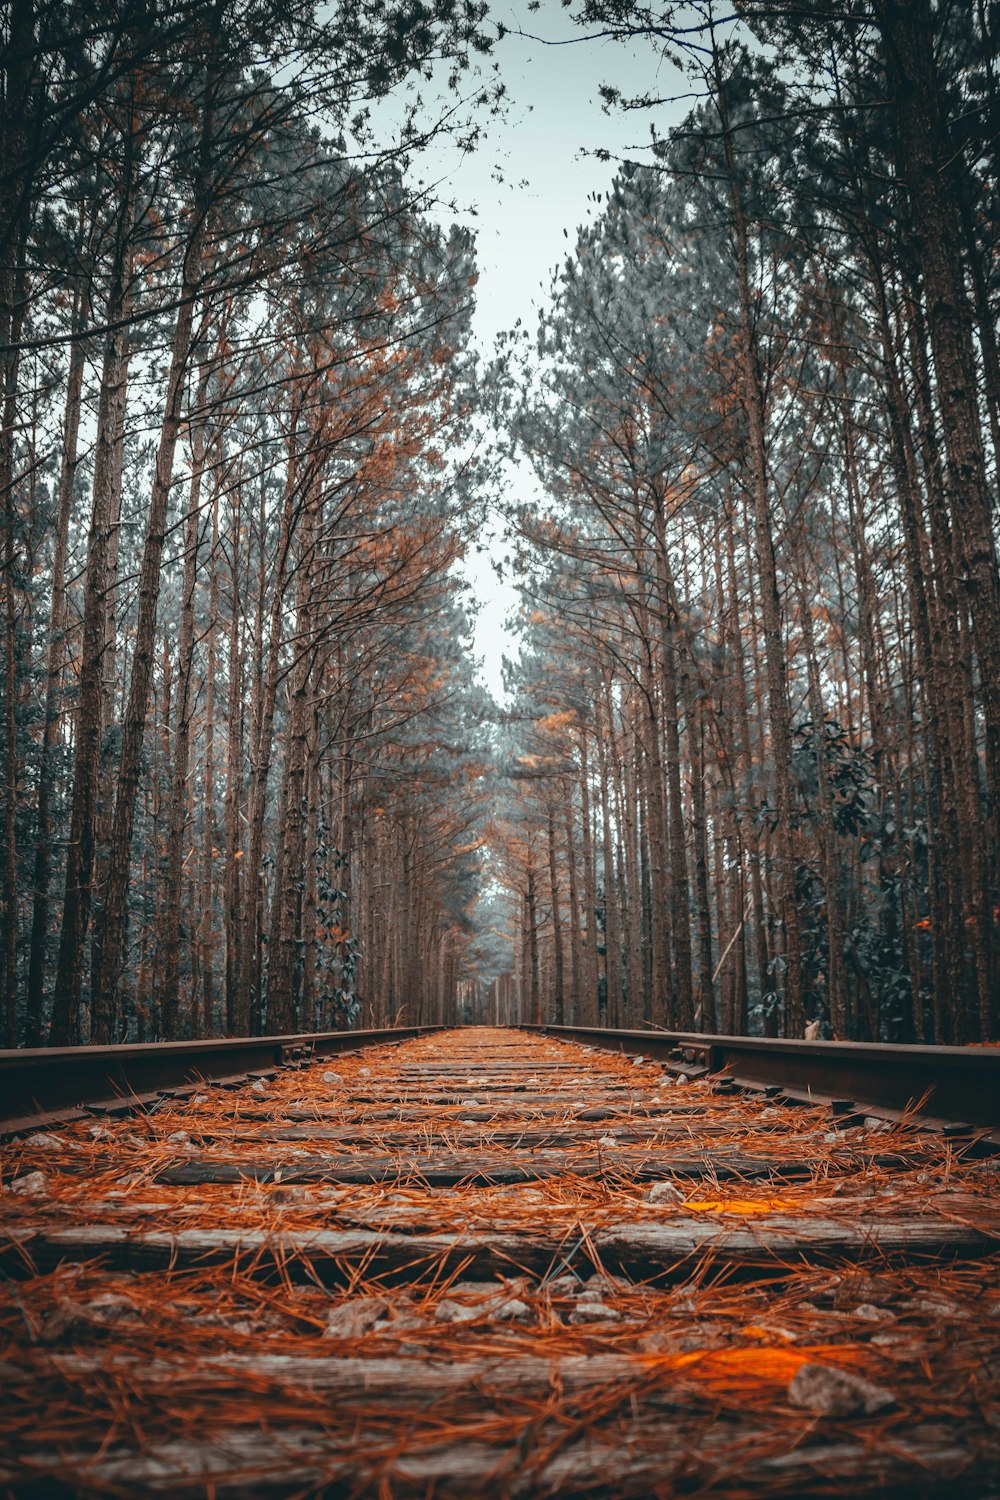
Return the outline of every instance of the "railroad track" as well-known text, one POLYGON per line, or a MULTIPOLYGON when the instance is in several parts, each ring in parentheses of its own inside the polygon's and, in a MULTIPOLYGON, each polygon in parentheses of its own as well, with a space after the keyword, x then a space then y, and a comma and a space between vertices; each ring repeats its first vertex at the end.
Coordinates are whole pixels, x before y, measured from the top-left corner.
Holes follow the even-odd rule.
POLYGON ((19 1114, 2 1162, 0 1493, 12 1495, 414 1496, 985 1496, 1000 1495, 1000 1178, 983 1129, 951 1134, 835 1101, 803 1104, 774 1084, 752 1092, 705 1072, 675 1039, 644 1038, 641 1058, 539 1033, 475 1029, 425 1034, 324 1059, 286 1039, 271 1066, 140 1095, 131 1083, 90 1115, 65 1094, 35 1129, 19 1114))

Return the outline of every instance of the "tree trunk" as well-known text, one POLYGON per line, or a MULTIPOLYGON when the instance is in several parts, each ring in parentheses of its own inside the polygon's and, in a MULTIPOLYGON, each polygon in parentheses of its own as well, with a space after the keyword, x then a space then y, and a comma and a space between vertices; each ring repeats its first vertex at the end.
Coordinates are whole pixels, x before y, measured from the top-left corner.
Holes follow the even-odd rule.
POLYGON ((612 827, 610 797, 610 749, 613 733, 612 713, 613 707, 608 679, 604 674, 595 694, 596 726, 602 838, 602 857, 604 881, 606 1024, 613 1027, 622 1026, 622 940, 614 841, 612 827))
MULTIPOLYGON (((238 991, 241 1026, 248 1011, 263 918, 261 883, 267 788, 273 745, 273 730, 279 678, 280 655, 284 629, 284 606, 289 556, 295 529, 297 502, 297 401, 294 397, 288 444, 288 463, 275 566, 265 663, 254 685, 251 718, 251 758, 247 821, 249 828, 247 847, 247 890, 243 920, 241 964, 238 991)), ((258 599, 258 628, 262 620, 264 581, 261 576, 258 599)), ((263 644, 257 629, 258 652, 263 644)), ((262 1002, 258 983, 257 1006, 262 1002)))
POLYGON ((201 910, 198 939, 202 989, 198 1035, 211 1037, 215 1031, 214 932, 216 831, 215 822, 215 752, 214 748, 219 588, 218 567, 219 532, 219 479, 216 471, 213 491, 211 544, 209 560, 209 598, 206 637, 207 665, 204 722, 204 796, 202 839, 201 910))
MULTIPOLYGON (((964 607, 969 611, 979 670, 979 693, 985 725, 985 757, 992 849, 1000 848, 1000 579, 993 533, 993 512, 981 426, 975 350, 974 316, 968 301, 958 233, 963 216, 954 147, 945 118, 943 89, 933 48, 937 24, 928 0, 886 0, 876 8, 894 118, 899 165, 910 207, 909 233, 926 299, 928 331, 934 364, 936 401, 940 411, 951 515, 954 523, 964 607)), ((970 869, 965 922, 976 935, 980 1035, 990 1037, 993 1026, 989 949, 992 935, 991 886, 981 869, 970 869)), ((971 828, 965 848, 977 859, 978 830, 971 828)))
POLYGON ((135 156, 137 129, 134 107, 130 106, 130 126, 125 140, 121 197, 106 313, 109 330, 105 342, 96 431, 91 516, 84 581, 84 600, 75 739, 76 745, 62 923, 49 1040, 51 1045, 68 1045, 80 1042, 80 1010, 85 942, 90 917, 100 763, 104 660, 107 647, 107 592, 118 451, 124 413, 129 341, 123 325, 130 299, 136 184, 135 156))
POLYGON ((750 283, 748 225, 737 171, 724 84, 716 57, 717 102, 723 134, 736 253, 736 269, 739 304, 739 375, 741 404, 746 425, 755 531, 755 553, 759 579, 771 744, 774 767, 777 866, 780 911, 784 936, 785 983, 784 988, 786 1035, 800 1036, 803 1029, 803 994, 800 927, 796 888, 797 865, 792 821, 793 809, 790 775, 792 747, 791 718, 781 614, 781 604, 774 551, 766 442, 766 403, 750 283))
POLYGON ((138 607, 129 694, 125 711, 113 823, 100 957, 93 985, 92 1036, 97 1043, 112 1039, 118 1007, 118 986, 123 957, 132 836, 152 670, 163 549, 176 446, 181 426, 184 380, 193 349, 192 336, 194 309, 200 290, 207 207, 203 200, 208 187, 213 120, 212 79, 209 73, 202 119, 200 182, 195 194, 193 228, 185 253, 180 300, 172 340, 165 406, 150 498, 150 506, 139 579, 138 607))
POLYGON ((690 900, 681 773, 680 724, 683 705, 678 687, 676 634, 679 625, 674 583, 667 552, 663 495, 658 493, 655 502, 654 523, 657 546, 657 569, 661 600, 660 676, 666 783, 666 807, 665 830, 670 873, 669 892, 670 927, 673 950, 671 1024, 686 1031, 693 1025, 694 995, 690 900))
POLYGON ((536 888, 535 874, 533 863, 529 860, 527 872, 527 888, 525 898, 525 907, 527 923, 529 967, 529 1010, 532 1024, 541 1025, 543 1020, 540 986, 536 888))
MULTIPOLYGON (((51 878, 51 808, 55 777, 54 757, 62 719, 61 699, 68 627, 66 612, 66 559, 76 470, 86 346, 79 337, 71 346, 63 427, 56 526, 53 550, 43 735, 37 801, 37 839, 34 868, 32 925, 28 973, 25 1042, 30 1047, 41 1046, 51 878)), ((87 305, 80 285, 74 291, 73 330, 78 334, 85 320, 87 305)))
POLYGON ((596 1026, 599 1022, 599 970, 596 884, 591 823, 590 774, 587 750, 587 728, 581 724, 579 734, 580 755, 581 819, 581 843, 583 870, 583 894, 586 917, 586 945, 584 951, 584 985, 581 1009, 581 1024, 596 1026))
POLYGON ((19 781, 18 762, 18 662, 20 657, 17 550, 18 523, 15 475, 15 437, 21 336, 27 296, 26 248, 35 194, 31 136, 33 94, 41 87, 35 75, 35 20, 32 0, 13 0, 9 8, 0 105, 0 157, 5 181, 0 203, 0 512, 3 518, 2 568, 4 583, 4 767, 3 876, 0 885, 0 930, 3 946, 0 1013, 7 1047, 17 1042, 17 959, 19 932, 17 821, 19 781))
MULTIPOLYGON (((242 987, 245 966, 241 957, 242 907, 244 883, 241 877, 242 844, 241 815, 243 796, 244 671, 241 645, 240 526, 242 511, 238 487, 234 487, 231 510, 232 556, 230 579, 230 612, 227 651, 227 702, 224 811, 225 827, 223 894, 225 938, 225 1007, 226 1033, 231 1036, 245 1034, 249 1023, 248 997, 242 987)), ((251 872, 246 883, 255 881, 251 872)))
POLYGON ((550 801, 547 811, 547 841, 549 881, 553 931, 553 970, 554 978, 552 1002, 555 1024, 562 1025, 565 1021, 564 972, 564 953, 556 849, 555 818, 554 807, 550 801))
POLYGON ((316 930, 317 926, 319 811, 321 788, 321 772, 317 716, 311 711, 307 752, 306 801, 307 806, 304 855, 304 889, 302 899, 301 937, 302 941, 302 978, 299 1023, 304 1032, 317 1027, 316 930))
POLYGON ((630 711, 628 718, 628 742, 624 758, 623 841, 625 860, 625 936, 627 992, 625 1006, 625 1024, 630 1027, 639 1025, 646 1014, 649 1001, 644 982, 642 936, 643 886, 640 852, 639 809, 639 768, 640 746, 634 711, 630 711))
MULTIPOLYGON (((177 658, 171 797, 168 814, 167 867, 163 937, 163 986, 161 1004, 161 1021, 164 1038, 173 1041, 177 1037, 182 939, 181 892, 187 825, 194 654, 194 598, 198 567, 201 516, 200 503, 206 449, 203 423, 200 415, 191 427, 191 476, 188 513, 183 534, 184 559, 177 658)), ((195 398, 196 411, 203 412, 207 384, 203 371, 195 398)))
POLYGON ((585 963, 581 935, 577 856, 574 827, 572 782, 567 779, 563 785, 563 810, 569 892, 569 911, 571 990, 566 1018, 569 1023, 576 1022, 582 1013, 581 1008, 585 969, 585 963))
POLYGON ((703 717, 699 707, 689 697, 687 713, 691 764, 692 792, 691 796, 693 845, 700 974, 697 1003, 692 1018, 695 1029, 713 1033, 717 1026, 713 974, 713 955, 708 845, 707 840, 703 717))

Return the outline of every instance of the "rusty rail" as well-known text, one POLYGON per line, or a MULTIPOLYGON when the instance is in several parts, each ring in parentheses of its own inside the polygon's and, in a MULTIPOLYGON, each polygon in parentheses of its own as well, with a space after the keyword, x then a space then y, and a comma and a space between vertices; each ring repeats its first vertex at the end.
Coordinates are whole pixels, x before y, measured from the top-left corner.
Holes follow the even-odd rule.
POLYGON ((133 1119, 81 1118, 6 1144, 0 1174, 0 1493, 11 1500, 136 1495, 172 1500, 280 1500, 332 1494, 418 1500, 504 1495, 526 1500, 600 1494, 628 1500, 696 1492, 724 1500, 792 1496, 848 1500, 979 1500, 1000 1495, 1000 1444, 990 1415, 1000 1408, 1000 1166, 932 1130, 848 1117, 848 1129, 826 1107, 790 1106, 777 1088, 764 1093, 696 1073, 698 1038, 665 1063, 649 1054, 671 1044, 646 1033, 628 1040, 646 1059, 517 1030, 464 1027, 295 1067, 294 1037, 285 1069, 235 1088, 178 1089, 133 1119))
POLYGON ((0 1135, 37 1128, 41 1122, 75 1118, 84 1112, 122 1113, 137 1107, 147 1107, 161 1097, 194 1092, 200 1083, 228 1084, 296 1065, 307 1059, 332 1055, 371 1045, 393 1043, 442 1029, 431 1025, 380 1029, 128 1044, 106 1047, 78 1047, 0 1050, 0 1135))
POLYGON ((855 1108, 893 1115, 913 1110, 934 1123, 970 1125, 991 1130, 1000 1128, 1000 1048, 904 1045, 793 1040, 678 1032, 546 1025, 520 1028, 628 1054, 642 1054, 690 1076, 721 1074, 736 1085, 776 1092, 791 1100, 834 1104, 838 1113, 849 1114, 855 1108))
MULTIPOLYGON (((868 1110, 892 1115, 917 1109, 930 1122, 1000 1129, 1000 1049, 824 1042, 639 1030, 525 1025, 519 1028, 632 1055, 642 1054, 690 1076, 720 1075, 734 1085, 766 1090, 789 1099, 833 1104, 839 1114, 868 1110)), ((397 1042, 442 1028, 413 1026, 349 1032, 329 1032, 113 1046, 0 1050, 0 1133, 11 1134, 38 1126, 41 1119, 68 1119, 87 1111, 117 1113, 153 1104, 161 1097, 192 1092, 204 1081, 222 1085, 372 1044, 397 1042)))

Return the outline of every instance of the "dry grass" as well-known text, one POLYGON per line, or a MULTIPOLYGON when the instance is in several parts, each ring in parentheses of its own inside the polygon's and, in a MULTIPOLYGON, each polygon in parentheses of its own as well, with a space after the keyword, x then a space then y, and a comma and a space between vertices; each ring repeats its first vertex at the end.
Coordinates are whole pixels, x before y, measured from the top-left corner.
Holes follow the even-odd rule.
MULTIPOLYGON (((263 1091, 206 1089, 199 1102, 168 1101, 153 1115, 59 1126, 55 1142, 14 1142, 2 1157, 4 1188, 36 1170, 45 1178, 41 1196, 4 1191, 1 1210, 7 1234, 113 1224, 133 1231, 237 1228, 267 1235, 273 1254, 260 1260, 142 1271, 77 1260, 31 1275, 29 1240, 0 1296, 4 1417, 0 1490, 40 1465, 89 1494, 137 1493, 110 1460, 267 1433, 277 1454, 311 1432, 313 1468, 286 1453, 272 1474, 303 1491, 369 1495, 477 1493, 492 1453, 498 1466, 485 1493, 591 1493, 558 1478, 559 1466, 586 1441, 595 1474, 627 1452, 638 1489, 622 1473, 604 1493, 667 1494, 689 1484, 732 1496, 760 1492, 759 1475, 806 1443, 860 1438, 884 1456, 916 1429, 954 1430, 980 1465, 996 1462, 1000 1256, 934 1265, 794 1264, 748 1280, 723 1277, 710 1246, 677 1285, 605 1272, 593 1239, 621 1223, 748 1225, 766 1240, 768 1224, 820 1220, 855 1226, 912 1218, 1000 1230, 995 1171, 912 1127, 834 1132, 826 1112, 715 1094, 706 1083, 663 1084, 661 1068, 538 1038, 480 1031, 448 1033, 276 1075, 263 1091), (472 1284, 456 1259, 415 1258, 408 1274, 379 1275, 363 1254, 329 1272, 287 1248, 285 1237, 320 1228, 409 1233, 553 1235, 561 1247, 547 1274, 472 1284), (822 1418, 789 1402, 789 1381, 807 1362, 843 1368, 890 1390, 896 1404, 872 1417, 822 1418), (475 1163, 525 1163, 557 1153, 563 1170, 527 1184, 427 1186, 419 1167, 467 1156, 475 1163), (391 1183, 281 1182, 302 1159, 394 1159, 398 1175, 391 1183), (652 1155, 704 1162, 703 1178, 677 1178, 678 1201, 652 1205, 634 1171, 652 1155), (188 1163, 252 1163, 273 1180, 172 1186, 157 1180, 165 1170, 188 1163), (683 1446, 660 1490, 642 1467, 668 1430, 683 1446), (755 1175, 713 1180, 711 1163, 753 1159, 755 1175), (808 1169, 802 1181, 760 1175, 760 1162, 808 1169), (437 1489, 416 1458, 441 1453, 437 1489), (465 1462, 481 1476, 459 1480, 465 1462)), ((236 1485, 264 1484, 258 1459, 236 1485)), ((206 1474, 190 1492, 210 1494, 220 1479, 206 1474)))

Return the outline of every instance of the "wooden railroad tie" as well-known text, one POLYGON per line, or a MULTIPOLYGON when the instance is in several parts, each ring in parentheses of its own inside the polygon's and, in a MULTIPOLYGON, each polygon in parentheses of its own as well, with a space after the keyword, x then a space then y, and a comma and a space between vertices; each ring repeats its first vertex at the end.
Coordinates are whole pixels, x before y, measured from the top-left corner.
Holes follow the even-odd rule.
POLYGON ((3 1148, 0 1495, 312 1496, 509 1496, 984 1495, 1000 1492, 1000 1180, 993 1156, 974 1153, 969 1132, 957 1139, 853 1112, 841 1101, 810 1107, 665 1070, 661 1064, 534 1034, 469 1027, 257 1075, 238 1087, 188 1087, 127 1118, 95 1114, 40 1127, 3 1148))

